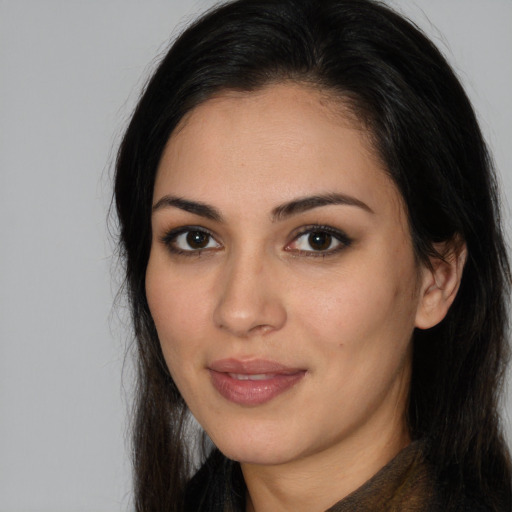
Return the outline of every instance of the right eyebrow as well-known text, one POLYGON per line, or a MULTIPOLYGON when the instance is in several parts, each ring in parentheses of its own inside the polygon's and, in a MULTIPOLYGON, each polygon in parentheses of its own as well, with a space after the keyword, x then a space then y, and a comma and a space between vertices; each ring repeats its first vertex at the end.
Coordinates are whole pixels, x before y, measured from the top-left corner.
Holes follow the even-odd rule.
POLYGON ((192 201, 173 196, 165 195, 154 204, 152 208, 152 212, 160 210, 164 208, 172 207, 177 208, 196 215, 218 222, 222 222, 222 216, 218 210, 214 207, 201 202, 192 201))
POLYGON ((273 221, 279 221, 294 215, 319 207, 333 205, 342 205, 355 206, 362 209, 367 212, 373 214, 374 212, 368 205, 355 197, 349 195, 336 193, 322 194, 298 198, 273 209, 272 216, 273 221))

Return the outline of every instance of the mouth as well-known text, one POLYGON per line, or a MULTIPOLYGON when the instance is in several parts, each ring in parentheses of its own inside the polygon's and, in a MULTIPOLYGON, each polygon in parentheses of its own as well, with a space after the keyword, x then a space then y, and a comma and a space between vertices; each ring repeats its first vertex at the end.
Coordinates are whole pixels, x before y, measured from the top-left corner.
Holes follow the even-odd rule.
POLYGON ((278 374, 242 374, 228 373, 229 376, 234 379, 239 380, 248 380, 257 381, 268 380, 274 378, 278 376, 278 374))
POLYGON ((241 361, 233 359, 225 359, 213 362, 208 368, 213 387, 225 399, 238 405, 251 406, 260 405, 270 401, 290 389, 302 380, 306 373, 306 369, 291 368, 272 361, 261 360, 241 361))

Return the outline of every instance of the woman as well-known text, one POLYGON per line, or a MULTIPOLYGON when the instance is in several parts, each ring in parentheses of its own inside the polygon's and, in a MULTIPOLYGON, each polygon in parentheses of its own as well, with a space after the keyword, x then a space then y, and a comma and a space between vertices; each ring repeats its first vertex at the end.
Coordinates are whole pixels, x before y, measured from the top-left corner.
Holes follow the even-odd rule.
POLYGON ((382 4, 367 0, 239 0, 210 11, 178 38, 149 82, 128 127, 118 155, 115 193, 139 358, 139 378, 134 440, 136 510, 422 510, 511 510, 512 503, 510 459, 501 434, 497 403, 507 352, 505 333, 510 273, 499 222, 496 188, 490 160, 472 109, 462 87, 437 49, 412 25, 382 4), (216 446, 192 479, 193 455, 188 446, 189 410, 216 446))

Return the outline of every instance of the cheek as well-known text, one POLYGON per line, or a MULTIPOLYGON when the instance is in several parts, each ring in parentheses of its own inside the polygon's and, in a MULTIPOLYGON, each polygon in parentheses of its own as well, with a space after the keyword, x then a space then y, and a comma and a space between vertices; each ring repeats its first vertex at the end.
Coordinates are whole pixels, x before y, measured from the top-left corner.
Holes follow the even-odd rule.
POLYGON ((408 343, 413 330, 417 300, 415 289, 416 275, 415 266, 412 258, 400 258, 393 266, 391 258, 381 259, 359 260, 352 265, 347 265, 343 272, 338 272, 308 286, 292 290, 290 296, 296 298, 295 307, 295 317, 305 330, 311 333, 314 339, 320 340, 332 351, 344 351, 345 355, 354 355, 368 351, 380 357, 392 347, 404 347, 408 343))
POLYGON ((167 264, 162 264, 158 257, 150 258, 146 274, 146 292, 149 308, 155 324, 164 355, 170 370, 173 374, 173 367, 178 364, 188 364, 191 359, 188 355, 194 352, 200 339, 204 337, 204 332, 208 322, 207 307, 207 301, 208 295, 204 289, 189 281, 191 280, 170 271, 167 264))

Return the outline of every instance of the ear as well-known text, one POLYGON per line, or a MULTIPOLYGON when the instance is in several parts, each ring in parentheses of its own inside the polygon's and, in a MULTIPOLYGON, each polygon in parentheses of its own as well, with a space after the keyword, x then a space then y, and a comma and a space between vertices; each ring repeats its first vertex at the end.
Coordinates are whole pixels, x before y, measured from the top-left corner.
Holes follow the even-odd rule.
POLYGON ((467 255, 466 244, 457 237, 451 241, 433 246, 440 256, 430 258, 430 266, 424 265, 422 271, 420 295, 416 315, 415 327, 422 329, 428 329, 438 324, 443 320, 455 298, 459 288, 467 255))

